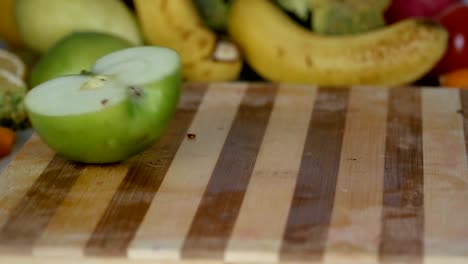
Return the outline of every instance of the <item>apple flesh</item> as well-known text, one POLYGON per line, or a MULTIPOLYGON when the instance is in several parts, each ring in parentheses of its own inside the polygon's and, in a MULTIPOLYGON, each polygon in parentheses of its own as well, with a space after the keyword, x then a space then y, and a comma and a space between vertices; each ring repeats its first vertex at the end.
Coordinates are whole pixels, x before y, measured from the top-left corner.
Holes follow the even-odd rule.
POLYGON ((179 55, 169 48, 144 46, 129 48, 111 53, 97 60, 90 72, 60 77, 47 81, 32 89, 25 98, 25 105, 33 127, 44 142, 59 154, 72 161, 88 163, 110 163, 124 160, 144 150, 156 141, 165 130, 176 108, 180 96, 181 76, 181 63, 179 55))

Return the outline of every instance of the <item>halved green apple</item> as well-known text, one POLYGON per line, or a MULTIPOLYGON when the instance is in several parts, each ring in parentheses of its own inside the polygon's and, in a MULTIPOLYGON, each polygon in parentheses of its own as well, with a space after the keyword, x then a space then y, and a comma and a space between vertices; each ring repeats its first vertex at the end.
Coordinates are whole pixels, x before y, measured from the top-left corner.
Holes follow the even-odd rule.
POLYGON ((156 141, 165 130, 177 106, 179 100, 181 87, 181 57, 173 50, 165 47, 143 46, 129 48, 113 52, 97 60, 90 72, 84 72, 79 75, 67 75, 47 81, 32 89, 25 98, 25 106, 33 127, 41 138, 56 152, 69 160, 87 163, 108 163, 122 161, 144 150, 156 141))

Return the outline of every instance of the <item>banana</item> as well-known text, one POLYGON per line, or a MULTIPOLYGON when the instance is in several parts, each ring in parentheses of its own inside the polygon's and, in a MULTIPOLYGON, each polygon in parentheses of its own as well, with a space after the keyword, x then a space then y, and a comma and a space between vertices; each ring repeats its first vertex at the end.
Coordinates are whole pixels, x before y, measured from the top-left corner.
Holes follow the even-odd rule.
POLYGON ((409 19, 371 31, 354 35, 326 36, 311 32, 303 28, 290 18, 269 0, 236 0, 231 7, 228 20, 228 31, 239 46, 244 54, 247 63, 263 77, 268 80, 277 82, 308 83, 327 86, 362 85, 403 85, 415 81, 429 72, 445 53, 447 47, 448 33, 443 27, 435 22, 419 19, 409 19))
POLYGON ((243 60, 238 47, 233 43, 226 40, 221 40, 214 32, 204 25, 202 20, 198 13, 194 4, 191 0, 134 0, 135 9, 140 23, 145 40, 148 44, 163 46, 171 48, 175 50, 180 54, 183 65, 183 71, 185 79, 189 81, 229 81, 237 79, 241 72, 243 60))

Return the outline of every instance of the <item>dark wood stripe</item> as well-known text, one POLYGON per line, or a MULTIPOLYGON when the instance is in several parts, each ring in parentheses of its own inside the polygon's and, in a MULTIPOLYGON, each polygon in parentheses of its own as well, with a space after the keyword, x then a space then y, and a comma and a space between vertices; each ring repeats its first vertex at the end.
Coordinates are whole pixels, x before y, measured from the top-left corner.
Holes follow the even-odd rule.
POLYGON ((85 248, 85 254, 93 256, 126 256, 127 249, 144 217, 179 147, 183 140, 187 135, 187 131, 195 115, 204 95, 206 90, 206 86, 200 85, 198 86, 186 86, 177 110, 164 134, 154 146, 139 155, 133 159, 126 175, 97 225, 85 248))
POLYGON ((194 218, 183 246, 182 253, 182 258, 199 258, 222 259, 224 251, 236 220, 249 182, 274 102, 277 91, 277 86, 266 85, 262 86, 251 87, 247 90, 232 125, 218 160, 194 218))
POLYGON ((280 252, 280 259, 288 261, 317 261, 322 258, 325 248, 332 212, 339 166, 342 141, 344 132, 348 105, 349 90, 333 88, 325 89, 321 88, 317 96, 308 131, 296 185, 280 252))
POLYGON ((423 160, 422 137, 421 104, 421 89, 395 88, 390 91, 387 125, 384 181, 382 223, 380 250, 380 259, 385 263, 392 263, 397 260, 403 263, 422 263, 424 230, 423 185, 423 160))
POLYGON ((462 109, 461 108, 460 113, 463 117, 464 133, 465 144, 465 148, 467 153, 467 158, 468 156, 468 90, 464 89, 460 89, 460 97, 462 109))
POLYGON ((31 253, 33 244, 40 236, 46 228, 50 220, 78 178, 84 166, 83 164, 69 162, 56 154, 41 174, 11 213, 7 221, 0 231, 0 247, 5 248, 24 253, 31 253))

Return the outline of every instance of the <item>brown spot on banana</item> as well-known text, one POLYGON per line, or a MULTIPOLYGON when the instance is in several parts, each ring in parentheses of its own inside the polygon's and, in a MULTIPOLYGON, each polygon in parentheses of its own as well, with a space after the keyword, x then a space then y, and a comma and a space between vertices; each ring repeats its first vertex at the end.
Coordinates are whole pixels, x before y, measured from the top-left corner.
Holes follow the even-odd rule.
POLYGON ((167 11, 168 7, 167 9, 168 4, 168 0, 162 0, 160 3, 160 9, 163 11, 167 11))
POLYGON ((192 32, 188 30, 184 30, 183 32, 182 30, 181 36, 182 34, 182 39, 185 41, 189 39, 189 38, 192 33, 192 32))
POLYGON ((202 49, 206 47, 207 44, 208 46, 209 41, 207 39, 203 38, 202 38, 198 41, 198 45, 200 49, 202 49))
POLYGON ((195 62, 188 62, 190 63, 185 63, 183 66, 183 68, 189 70, 195 67, 195 62))
POLYGON ((308 54, 307 54, 304 59, 305 61, 306 67, 311 68, 314 64, 314 63, 310 55, 308 54))
POLYGON ((206 78, 209 79, 210 75, 210 73, 211 71, 207 69, 208 70, 203 71, 202 75, 206 78))
POLYGON ((277 55, 278 57, 282 57, 285 55, 285 51, 284 48, 280 47, 278 47, 277 50, 277 55))

